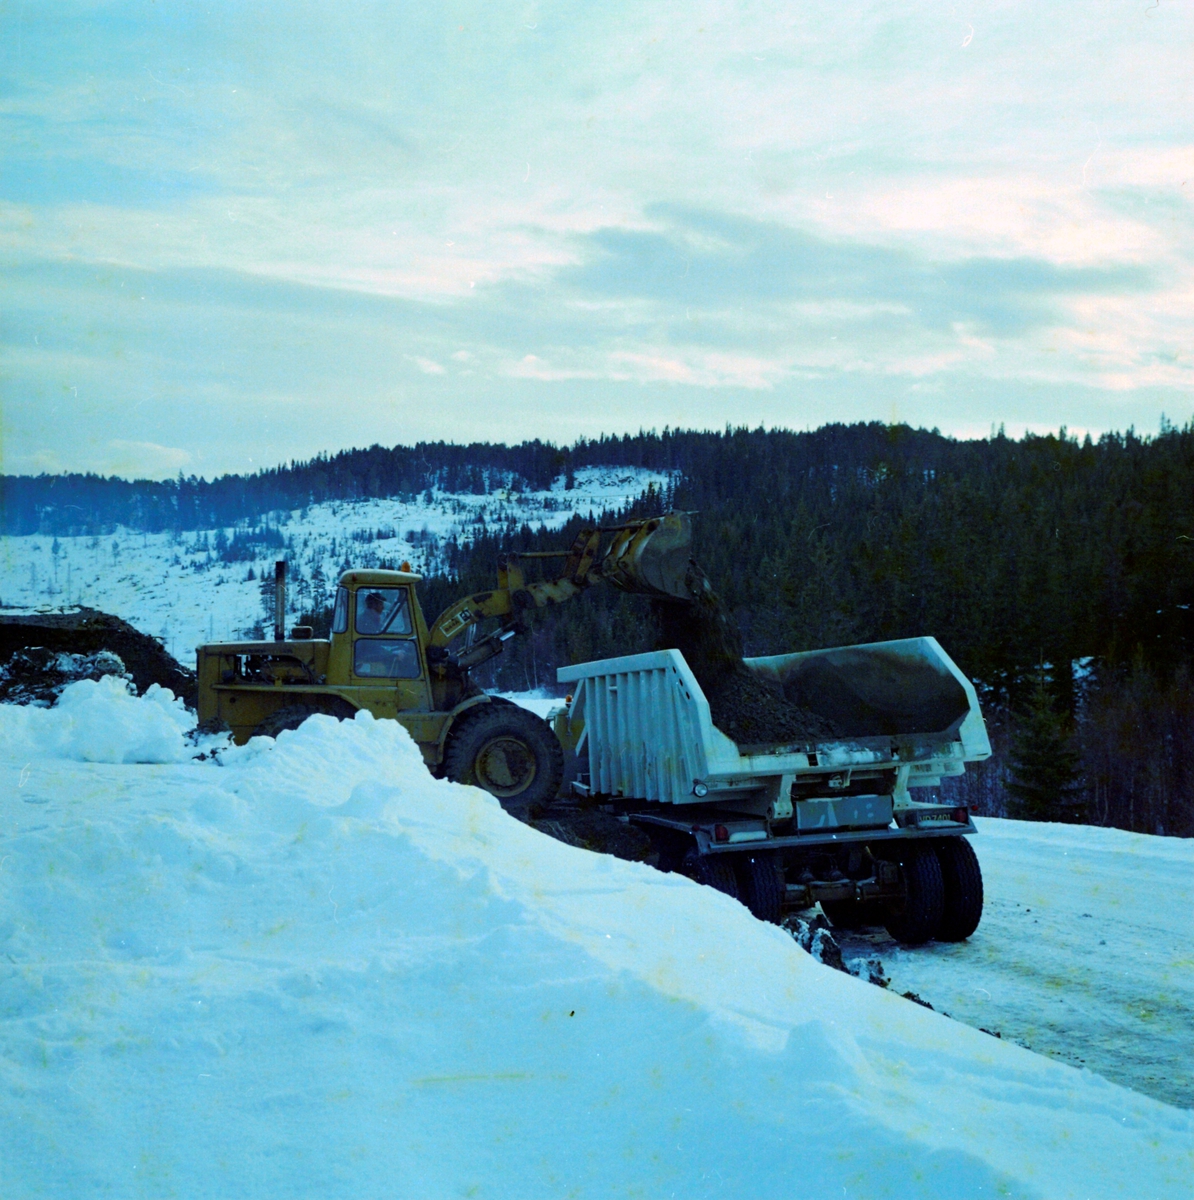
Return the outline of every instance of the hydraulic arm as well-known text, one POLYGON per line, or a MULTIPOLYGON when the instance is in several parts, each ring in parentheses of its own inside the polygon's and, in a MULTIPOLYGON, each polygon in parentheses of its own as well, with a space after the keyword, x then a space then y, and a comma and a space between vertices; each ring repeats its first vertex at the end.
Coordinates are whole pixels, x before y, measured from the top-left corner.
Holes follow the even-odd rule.
POLYGON ((504 641, 529 628, 529 610, 562 603, 602 579, 627 592, 684 600, 692 594, 691 525, 688 513, 674 512, 661 517, 632 521, 620 526, 582 530, 568 550, 512 554, 499 565, 497 589, 468 596, 447 608, 431 625, 428 656, 432 663, 467 670, 500 653, 504 641), (523 565, 524 559, 565 559, 564 568, 556 578, 527 582, 523 565), (470 644, 453 656, 447 648, 460 634, 492 617, 501 622, 494 632, 470 644), (607 534, 611 539, 603 552, 602 543, 607 534))

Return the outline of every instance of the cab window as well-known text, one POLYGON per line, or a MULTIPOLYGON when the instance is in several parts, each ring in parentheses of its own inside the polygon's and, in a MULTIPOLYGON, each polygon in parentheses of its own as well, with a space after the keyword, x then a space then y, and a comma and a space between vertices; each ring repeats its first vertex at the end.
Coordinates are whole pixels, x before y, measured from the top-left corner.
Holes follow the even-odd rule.
POLYGON ((418 678, 421 674, 416 643, 413 639, 385 638, 359 638, 354 644, 354 674, 362 677, 409 679, 418 678))
POLYGON ((364 635, 410 635, 412 631, 408 588, 359 588, 356 595, 355 616, 356 633, 364 635))
POLYGON ((347 631, 348 623, 349 596, 348 589, 340 586, 337 590, 331 628, 332 633, 343 633, 347 631))

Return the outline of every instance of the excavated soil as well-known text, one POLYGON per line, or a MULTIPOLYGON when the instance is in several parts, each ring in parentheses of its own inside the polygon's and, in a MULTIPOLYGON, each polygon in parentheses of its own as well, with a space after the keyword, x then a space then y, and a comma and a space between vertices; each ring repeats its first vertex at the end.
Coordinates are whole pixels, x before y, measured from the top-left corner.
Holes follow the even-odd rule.
POLYGON ((0 675, 30 697, 50 698, 68 681, 110 673, 127 673, 141 693, 155 682, 171 690, 193 708, 197 698, 196 676, 167 653, 157 639, 147 636, 119 618, 94 609, 81 608, 73 612, 41 613, 0 613, 0 675), (119 672, 99 656, 105 651, 119 660, 119 672), (62 654, 89 661, 81 667, 61 659, 62 654))
POLYGON ((741 747, 764 744, 812 742, 841 735, 835 723, 806 708, 787 699, 778 684, 773 684, 752 672, 744 663, 742 639, 724 605, 705 578, 694 569, 690 574, 695 595, 691 601, 654 600, 653 609, 659 632, 658 649, 680 649, 707 697, 714 725, 741 747))
POLYGON ((121 659, 111 651, 103 650, 85 655, 50 650, 40 645, 15 652, 5 661, 0 663, 0 703, 50 707, 55 703, 64 688, 70 684, 84 679, 97 680, 106 675, 113 675, 128 680, 129 676, 121 659))
POLYGON ((550 806, 546 815, 532 818, 528 822, 534 828, 564 843, 599 853, 607 853, 628 861, 646 861, 652 852, 651 842, 642 830, 619 820, 615 815, 593 808, 586 808, 560 801, 550 806))

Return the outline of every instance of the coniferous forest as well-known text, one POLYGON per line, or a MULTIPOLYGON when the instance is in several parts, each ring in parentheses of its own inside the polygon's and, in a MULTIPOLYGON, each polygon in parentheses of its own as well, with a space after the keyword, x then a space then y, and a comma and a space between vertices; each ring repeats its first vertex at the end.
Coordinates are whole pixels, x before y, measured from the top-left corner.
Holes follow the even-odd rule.
MULTIPOLYGON (((950 784, 982 812, 1108 824, 1151 833, 1194 834, 1194 424, 1145 438, 1130 432, 1080 440, 1065 435, 957 441, 934 432, 879 424, 827 426, 812 432, 729 429, 722 433, 671 431, 577 442, 573 447, 427 444, 350 451, 251 475, 152 483, 79 476, 6 477, 2 525, 6 533, 85 533, 119 524, 148 529, 213 529, 326 499, 488 489, 496 478, 534 489, 590 464, 639 466, 674 472, 672 489, 642 497, 634 515, 680 506, 696 513, 696 555, 740 623, 748 652, 754 655, 932 633, 978 686, 997 752, 991 763, 950 784)), ((558 664, 650 648, 655 636, 644 601, 595 587, 582 599, 543 615, 534 630, 488 668, 483 683, 511 689, 552 682, 558 664)), ((496 561, 507 550, 566 546, 581 524, 550 535, 524 528, 495 529, 471 544, 447 546, 446 573, 422 584, 423 605, 430 614, 466 592, 492 586, 496 561)))

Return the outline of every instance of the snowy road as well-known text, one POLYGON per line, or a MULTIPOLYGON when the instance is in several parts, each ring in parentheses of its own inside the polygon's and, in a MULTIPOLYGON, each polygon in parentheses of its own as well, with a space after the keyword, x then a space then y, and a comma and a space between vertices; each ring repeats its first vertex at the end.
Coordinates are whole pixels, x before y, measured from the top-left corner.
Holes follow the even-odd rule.
POLYGON ((902 950, 883 934, 842 936, 846 955, 879 954, 896 990, 915 992, 938 1009, 977 1027, 1001 1031, 1002 1037, 1177 1105, 1194 1108, 1194 841, 1088 827, 977 819, 981 835, 973 841, 984 872, 986 902, 982 925, 969 943, 902 950))

